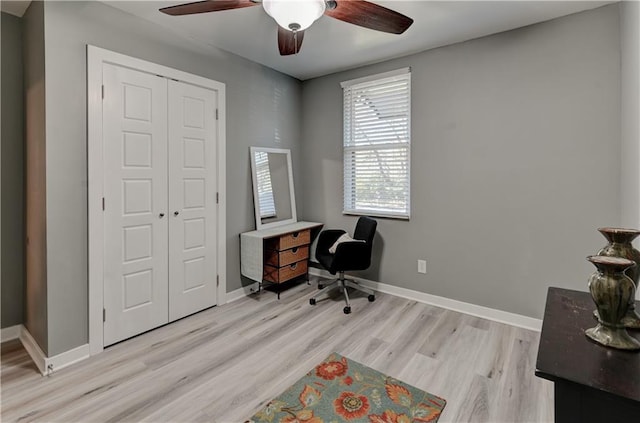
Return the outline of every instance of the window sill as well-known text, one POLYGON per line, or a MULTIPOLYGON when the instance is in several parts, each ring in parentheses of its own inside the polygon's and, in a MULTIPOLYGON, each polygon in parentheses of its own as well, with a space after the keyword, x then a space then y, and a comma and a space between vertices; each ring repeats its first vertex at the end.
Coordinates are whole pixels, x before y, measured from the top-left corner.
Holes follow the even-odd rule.
POLYGON ((364 216, 393 219, 409 221, 411 216, 407 215, 403 215, 399 214, 387 213, 376 211, 359 211, 353 210, 355 211, 343 211, 342 213, 343 215, 364 216))

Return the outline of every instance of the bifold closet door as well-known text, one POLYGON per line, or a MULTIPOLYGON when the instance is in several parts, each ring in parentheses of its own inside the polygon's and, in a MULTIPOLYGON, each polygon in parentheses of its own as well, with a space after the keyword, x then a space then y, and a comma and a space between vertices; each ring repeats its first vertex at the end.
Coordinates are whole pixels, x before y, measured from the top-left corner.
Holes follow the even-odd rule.
POLYGON ((158 76, 104 63, 103 68, 104 98, 103 103, 104 231, 104 346, 109 345, 168 322, 168 225, 167 112, 167 80, 158 76))
POLYGON ((216 280, 217 268, 216 231, 217 209, 216 204, 217 168, 217 126, 216 113, 218 97, 215 91, 180 82, 169 80, 169 145, 168 149, 169 181, 169 317, 172 321, 217 304, 217 287, 216 280))

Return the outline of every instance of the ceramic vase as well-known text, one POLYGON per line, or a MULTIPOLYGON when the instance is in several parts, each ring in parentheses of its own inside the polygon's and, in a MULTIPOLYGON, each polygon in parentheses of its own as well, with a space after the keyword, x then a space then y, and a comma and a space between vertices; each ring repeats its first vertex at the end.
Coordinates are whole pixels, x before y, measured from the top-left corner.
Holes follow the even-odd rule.
POLYGON ((633 329, 640 329, 640 316, 635 309, 635 290, 637 290, 640 273, 640 252, 631 245, 633 240, 640 235, 640 230, 604 227, 597 230, 603 234, 610 243, 598 252, 598 256, 609 256, 626 258, 636 263, 636 266, 630 267, 624 273, 631 278, 634 284, 634 292, 630 299, 627 311, 622 321, 625 327, 633 329))
POLYGON ((585 335, 598 343, 608 347, 625 350, 640 350, 640 342, 629 335, 621 321, 626 315, 630 298, 635 292, 635 286, 632 280, 624 273, 626 269, 635 266, 635 262, 624 258, 603 256, 589 256, 587 259, 596 266, 597 270, 589 279, 589 290, 598 310, 598 323, 596 327, 585 330, 585 335))

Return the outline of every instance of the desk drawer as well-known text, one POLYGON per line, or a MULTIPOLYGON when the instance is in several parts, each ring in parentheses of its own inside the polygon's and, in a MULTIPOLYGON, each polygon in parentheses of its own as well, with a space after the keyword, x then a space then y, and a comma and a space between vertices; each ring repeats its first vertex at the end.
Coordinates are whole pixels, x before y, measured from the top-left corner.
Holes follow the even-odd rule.
POLYGON ((306 274, 307 272, 307 259, 279 268, 267 265, 264 266, 264 272, 263 279, 270 282, 277 283, 281 283, 306 274))
POLYGON ((266 240, 266 248, 272 250, 282 251, 306 244, 310 244, 310 230, 304 230, 302 231, 294 232, 277 237, 266 240))
POLYGON ((291 264, 307 258, 309 257, 309 245, 305 245, 300 247, 294 247, 290 249, 282 251, 270 250, 265 251, 265 263, 272 266, 279 267, 291 264))

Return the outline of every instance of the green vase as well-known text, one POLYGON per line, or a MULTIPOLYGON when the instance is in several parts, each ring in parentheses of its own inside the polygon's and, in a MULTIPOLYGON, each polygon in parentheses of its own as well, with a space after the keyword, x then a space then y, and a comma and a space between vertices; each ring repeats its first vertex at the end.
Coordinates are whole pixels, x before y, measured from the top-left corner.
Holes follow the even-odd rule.
POLYGON ((640 275, 640 252, 631 245, 633 240, 640 235, 640 230, 633 229, 615 228, 606 227, 597 229, 610 243, 598 252, 599 256, 621 257, 635 262, 636 266, 631 267, 626 270, 625 274, 630 277, 634 284, 634 292, 630 299, 627 311, 622 320, 622 322, 626 328, 635 329, 640 329, 640 317, 635 309, 635 292, 638 286, 638 282, 640 275))
POLYGON ((598 323, 596 327, 585 330, 585 335, 598 343, 608 347, 626 350, 640 350, 640 342, 629 335, 622 321, 627 312, 629 300, 635 292, 635 286, 632 280, 624 273, 626 269, 635 266, 635 262, 624 258, 603 256, 590 256, 586 258, 596 266, 597 270, 589 279, 589 289, 598 312, 598 323))

